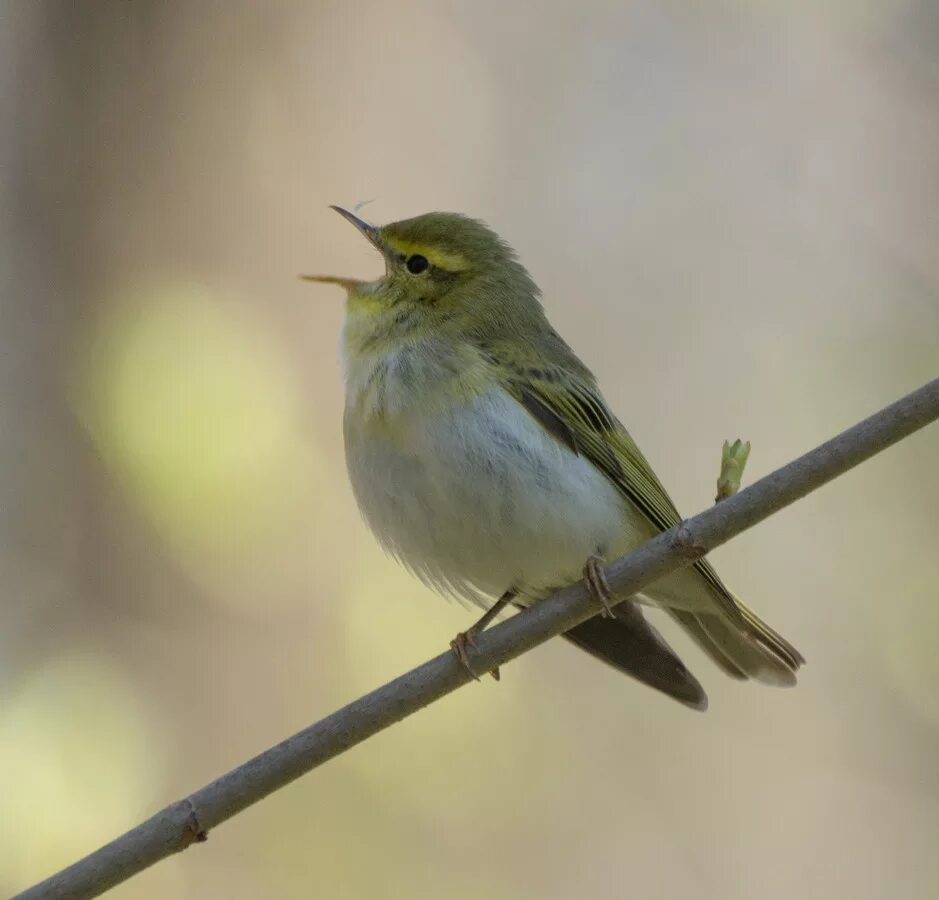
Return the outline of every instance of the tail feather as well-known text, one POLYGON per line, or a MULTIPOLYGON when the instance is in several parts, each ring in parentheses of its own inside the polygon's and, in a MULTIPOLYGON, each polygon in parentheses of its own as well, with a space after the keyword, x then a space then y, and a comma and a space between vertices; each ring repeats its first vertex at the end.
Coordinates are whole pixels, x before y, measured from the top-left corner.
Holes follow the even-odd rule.
POLYGON ((704 711, 707 707, 707 696, 699 683, 652 625, 647 622, 636 602, 628 600, 616 605, 613 618, 594 617, 569 630, 564 636, 578 646, 624 673, 690 707, 704 711))
POLYGON ((792 686, 796 684, 795 669, 787 660, 765 645, 752 634, 745 631, 718 615, 706 615, 699 618, 701 626, 717 647, 727 656, 749 677, 764 684, 775 686, 792 686))
POLYGON ((728 674, 736 678, 750 678, 771 686, 791 686, 796 684, 796 672, 805 661, 799 651, 749 609, 734 598, 743 621, 743 626, 721 613, 691 613, 683 610, 669 609, 670 613, 711 658, 728 674))
POLYGON ((746 680, 748 676, 745 671, 736 665, 733 661, 713 640, 694 614, 683 610, 673 609, 668 609, 669 614, 680 624, 699 647, 710 659, 730 677, 740 680, 746 680))
POLYGON ((801 653, 788 641, 761 619, 751 610, 735 598, 738 607, 753 634, 754 638, 773 654, 781 659, 794 671, 804 665, 805 660, 801 653))

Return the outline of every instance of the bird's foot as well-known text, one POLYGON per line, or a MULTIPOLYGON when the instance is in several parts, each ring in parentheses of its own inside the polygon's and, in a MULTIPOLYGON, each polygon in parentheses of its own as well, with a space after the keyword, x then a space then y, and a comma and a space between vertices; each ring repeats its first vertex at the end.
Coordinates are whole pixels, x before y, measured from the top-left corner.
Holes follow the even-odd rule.
MULTIPOLYGON (((472 676, 475 680, 479 681, 480 677, 473 668, 470 662, 468 654, 468 646, 476 650, 475 636, 481 631, 477 624, 464 632, 460 632, 450 643, 450 647, 454 654, 463 666, 472 676)), ((499 681, 501 676, 498 666, 488 672, 494 680, 499 681)))
MULTIPOLYGON (((485 612, 481 618, 466 631, 460 633, 450 642, 450 646, 459 661, 476 680, 481 680, 470 664, 468 653, 468 647, 476 648, 475 637, 484 630, 493 619, 512 602, 516 595, 515 590, 511 589, 500 596, 496 602, 485 612)), ((489 671, 495 681, 500 681, 500 672, 498 666, 489 671)))
POLYGON ((600 557, 595 555, 588 558, 584 567, 583 576, 591 596, 602 605, 601 615, 606 618, 614 618, 613 604, 615 599, 610 588, 602 568, 605 561, 600 557))
POLYGON ((466 631, 458 633, 450 643, 450 648, 459 661, 475 680, 479 681, 480 679, 470 663, 468 652, 469 646, 476 650, 475 636, 478 632, 475 625, 466 631))

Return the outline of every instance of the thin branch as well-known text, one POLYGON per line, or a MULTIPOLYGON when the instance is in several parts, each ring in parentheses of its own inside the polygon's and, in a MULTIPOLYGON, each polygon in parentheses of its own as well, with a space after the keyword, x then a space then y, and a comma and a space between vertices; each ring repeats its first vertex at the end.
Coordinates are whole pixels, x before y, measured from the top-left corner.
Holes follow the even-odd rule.
MULTIPOLYGON (((472 680, 465 667, 448 651, 342 708, 165 809, 123 835, 45 881, 21 893, 15 900, 62 898, 77 900, 97 896, 161 859, 205 839, 206 832, 314 768, 472 680)), ((606 579, 620 598, 629 597, 670 572, 684 566, 939 417, 939 382, 938 378, 801 457, 649 542, 605 568, 606 579)), ((580 582, 480 634, 472 660, 477 671, 490 671, 598 613, 598 606, 580 582)))

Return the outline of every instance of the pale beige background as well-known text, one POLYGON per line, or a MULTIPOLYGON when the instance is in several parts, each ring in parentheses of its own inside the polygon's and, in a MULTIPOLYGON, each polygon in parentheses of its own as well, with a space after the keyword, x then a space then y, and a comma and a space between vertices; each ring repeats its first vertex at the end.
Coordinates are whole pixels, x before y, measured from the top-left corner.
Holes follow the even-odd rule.
MULTIPOLYGON (((752 440, 751 480, 937 374, 939 367, 939 16, 934 0, 841 0, 837 2, 477 2, 6 2, 0 8, 2 231, 0 238, 0 894, 23 887, 342 703, 437 652, 474 614, 437 599, 379 553, 356 513, 341 461, 340 292, 298 283, 298 271, 377 275, 378 258, 326 205, 375 200, 362 212, 378 222, 440 208, 482 216, 516 246, 540 285, 553 321, 594 367, 609 398, 688 513, 711 502, 721 440, 739 435, 752 440)), ((706 717, 689 713, 556 642, 378 737, 218 829, 206 843, 115 890, 115 898, 722 898, 926 898, 939 882, 939 691, 936 521, 939 430, 933 427, 713 554, 728 581, 807 655, 801 687, 785 693, 731 683, 680 637, 674 638, 712 697, 706 717)))

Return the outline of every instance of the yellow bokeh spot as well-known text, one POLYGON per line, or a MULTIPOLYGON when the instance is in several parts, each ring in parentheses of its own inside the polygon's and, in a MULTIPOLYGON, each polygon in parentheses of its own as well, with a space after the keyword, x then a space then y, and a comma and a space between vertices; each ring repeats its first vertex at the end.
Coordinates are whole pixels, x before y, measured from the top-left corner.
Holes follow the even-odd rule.
POLYGON ((150 726, 151 719, 143 699, 133 690, 128 674, 100 656, 77 653, 54 660, 32 673, 6 696, 0 709, 0 770, 5 774, 0 825, 0 846, 4 847, 0 881, 3 894, 37 881, 123 832, 155 807, 164 769, 164 756, 150 726))
POLYGON ((137 301, 110 305, 80 350, 74 405, 107 466, 177 556, 197 574, 238 561, 259 560, 282 540, 309 499, 318 464, 298 434, 299 400, 295 385, 277 350, 256 325, 196 288, 160 291, 137 301))

